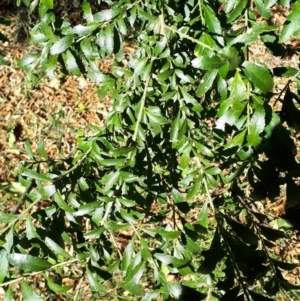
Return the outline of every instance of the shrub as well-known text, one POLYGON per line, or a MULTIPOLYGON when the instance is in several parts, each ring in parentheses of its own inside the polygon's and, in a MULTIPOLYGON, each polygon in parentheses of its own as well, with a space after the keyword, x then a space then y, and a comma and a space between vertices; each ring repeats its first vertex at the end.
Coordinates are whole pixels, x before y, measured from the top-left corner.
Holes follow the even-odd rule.
MULTIPOLYGON (((281 185, 286 184, 287 206, 292 207, 298 203, 299 193, 295 180, 300 170, 295 155, 295 145, 290 135, 299 124, 298 96, 293 92, 289 81, 282 93, 282 108, 279 113, 275 107, 274 76, 289 77, 299 87, 299 69, 290 66, 270 69, 250 52, 251 47, 260 43, 271 49, 281 46, 299 33, 300 1, 280 1, 291 10, 283 26, 270 24, 271 10, 279 1, 245 0, 214 1, 132 0, 108 1, 104 8, 91 1, 83 1, 81 6, 82 20, 77 25, 54 13, 52 0, 26 2, 30 11, 38 8, 39 21, 31 31, 31 42, 40 45, 40 52, 30 54, 20 60, 19 66, 30 73, 42 73, 50 78, 58 77, 59 73, 85 76, 99 84, 98 93, 100 100, 107 94, 112 98, 112 108, 102 129, 90 124, 95 134, 90 137, 79 137, 76 152, 64 160, 49 160, 42 145, 36 155, 26 143, 31 161, 24 164, 19 180, 27 189, 26 200, 28 207, 19 214, 0 213, 6 226, 2 231, 1 277, 4 287, 22 279, 23 300, 40 300, 32 285, 26 284, 26 277, 42 273, 49 291, 58 294, 64 294, 72 287, 62 284, 63 277, 75 278, 74 263, 81 272, 77 276, 81 285, 86 279, 96 299, 126 298, 130 300, 168 300, 172 297, 182 300, 278 300, 280 295, 296 288, 283 277, 282 270, 293 270, 297 264, 281 261, 272 250, 273 246, 288 235, 277 227, 290 228, 290 223, 282 219, 271 222, 269 216, 256 208, 256 202, 269 198, 272 202, 278 196, 281 185), (97 61, 112 57, 112 73, 105 73, 97 68, 97 61), (124 54, 124 42, 132 42, 135 53, 124 54), (48 172, 39 173, 40 164, 48 159, 48 172), (51 204, 45 208, 35 206, 42 200, 51 200, 51 204), (286 120, 289 128, 282 126, 286 120)), ((7 291, 7 300, 12 300, 10 287, 7 291)))

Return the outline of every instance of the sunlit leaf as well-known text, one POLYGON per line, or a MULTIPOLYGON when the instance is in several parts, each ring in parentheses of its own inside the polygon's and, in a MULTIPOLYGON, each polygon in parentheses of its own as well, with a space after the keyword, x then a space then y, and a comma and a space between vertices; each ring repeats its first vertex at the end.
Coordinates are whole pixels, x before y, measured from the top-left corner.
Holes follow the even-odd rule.
POLYGON ((260 64, 247 61, 245 61, 242 66, 244 67, 244 71, 246 75, 252 83, 264 93, 266 93, 272 90, 274 83, 273 78, 270 73, 268 68, 265 66, 260 64))
POLYGON ((32 288, 32 287, 28 285, 25 281, 26 280, 22 280, 21 283, 21 285, 22 297, 24 301, 43 301, 43 299, 35 293, 35 292, 32 288))
POLYGON ((17 267, 29 272, 41 271, 47 269, 51 267, 50 263, 42 259, 30 255, 17 253, 13 253, 8 255, 8 259, 9 263, 15 267, 17 267))
POLYGON ((0 283, 3 283, 4 278, 5 278, 8 271, 9 266, 7 258, 7 254, 6 250, 2 249, 1 251, 0 249, 0 283))

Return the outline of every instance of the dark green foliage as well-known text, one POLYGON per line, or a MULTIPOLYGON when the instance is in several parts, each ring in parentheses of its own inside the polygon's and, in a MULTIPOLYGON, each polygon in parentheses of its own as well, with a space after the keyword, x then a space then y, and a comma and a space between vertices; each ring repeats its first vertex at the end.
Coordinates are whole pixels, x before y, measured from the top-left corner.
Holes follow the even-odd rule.
MULTIPOLYGON (((271 201, 280 195, 280 185, 287 184, 288 207, 296 206, 300 192, 294 180, 300 171, 295 155, 295 145, 289 134, 299 123, 298 97, 286 86, 281 112, 275 112, 272 99, 274 84, 272 70, 249 56, 249 46, 268 34, 278 38, 276 43, 283 43, 299 33, 296 19, 300 5, 299 0, 294 3, 284 28, 278 33, 278 26, 268 25, 266 21, 270 16, 270 8, 276 1, 207 1, 164 1, 150 0, 135 2, 130 0, 108 1, 105 9, 94 12, 92 1, 82 1, 82 23, 75 25, 54 15, 52 0, 27 2, 31 10, 39 9, 40 22, 32 29, 32 42, 41 45, 42 53, 32 53, 20 60, 19 66, 28 72, 40 72, 51 78, 55 77, 58 67, 66 74, 83 75, 98 83, 100 98, 108 93, 112 99, 112 109, 103 128, 91 127, 95 133, 94 137, 78 138, 77 150, 73 157, 57 162, 49 160, 49 172, 39 173, 39 158, 47 159, 43 142, 39 143, 38 156, 33 153, 28 142, 26 149, 33 162, 24 165, 20 181, 27 188, 33 180, 36 186, 27 194, 28 211, 41 200, 51 200, 51 205, 28 216, 1 213, 1 222, 8 225, 2 232, 2 250, 0 254, 2 269, 0 280, 9 282, 16 268, 32 272, 48 269, 45 273, 49 290, 62 295, 69 288, 50 279, 48 271, 61 276, 60 266, 79 263, 94 295, 104 300, 107 282, 120 277, 116 288, 120 294, 124 289, 136 300, 168 300, 172 297, 182 300, 276 300, 277 294, 297 288, 283 278, 280 270, 292 270, 296 265, 280 261, 272 252, 272 247, 277 241, 286 237, 286 233, 270 226, 267 216, 257 211, 253 202, 268 197, 271 201), (123 43, 131 35, 135 38, 136 53, 129 54, 128 67, 121 62, 124 58, 123 43), (96 61, 113 55, 112 74, 101 72, 96 65, 96 61), (182 277, 183 283, 169 283, 167 275, 182 277), (26 219, 26 228, 23 232, 13 226, 26 219), (125 245, 118 247, 118 235, 125 235, 125 245), (253 10, 255 6, 263 19, 258 23, 253 10), (72 256, 64 249, 68 245, 75 249, 72 256), (250 198, 243 191, 244 184, 249 185, 250 198), (287 122, 289 130, 281 124, 287 122)), ((291 75, 299 87, 299 69, 278 70, 284 76, 291 75)), ((30 297, 40 300, 23 280, 22 289, 30 297)))

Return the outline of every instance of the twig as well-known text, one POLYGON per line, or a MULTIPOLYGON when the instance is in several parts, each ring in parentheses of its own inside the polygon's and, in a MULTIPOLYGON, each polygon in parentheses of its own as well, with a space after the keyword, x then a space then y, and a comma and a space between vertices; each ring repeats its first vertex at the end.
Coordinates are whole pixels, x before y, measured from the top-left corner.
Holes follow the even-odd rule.
POLYGON ((26 189, 24 193, 22 195, 16 206, 11 211, 12 214, 16 214, 21 207, 22 207, 25 202, 27 194, 30 192, 33 187, 34 181, 32 180, 29 185, 26 189))
POLYGON ((176 33, 180 36, 189 40, 197 44, 214 52, 216 52, 216 50, 202 42, 194 38, 189 36, 190 35, 185 34, 174 28, 167 25, 165 25, 165 28, 171 31, 176 33))
POLYGON ((137 137, 139 128, 142 118, 144 110, 146 100, 146 96, 148 91, 148 88, 150 80, 150 74, 146 80, 144 90, 141 101, 141 105, 139 110, 138 117, 136 122, 135 129, 132 140, 135 141, 137 140, 137 137))

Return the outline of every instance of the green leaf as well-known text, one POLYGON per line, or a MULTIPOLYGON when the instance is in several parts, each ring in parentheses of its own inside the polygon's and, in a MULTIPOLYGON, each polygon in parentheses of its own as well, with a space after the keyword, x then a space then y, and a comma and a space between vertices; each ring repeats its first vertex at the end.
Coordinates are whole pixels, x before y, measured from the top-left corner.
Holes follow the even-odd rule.
POLYGON ((8 271, 9 266, 7 257, 7 253, 5 249, 1 249, 3 250, 0 250, 0 284, 4 282, 3 281, 5 278, 8 271))
POLYGON ((7 213, 0 211, 0 223, 5 224, 7 224, 17 219, 17 217, 15 215, 7 213))
POLYGON ((122 35, 126 36, 128 31, 127 32, 127 27, 125 22, 123 18, 118 18, 117 20, 117 24, 119 31, 122 35))
POLYGON ((200 253, 202 250, 202 248, 199 243, 196 242, 190 238, 191 237, 186 236, 187 242, 186 247, 188 251, 194 254, 200 253))
POLYGON ((298 74, 299 70, 298 69, 293 67, 287 66, 288 67, 283 67, 273 68, 273 71, 275 75, 276 73, 276 68, 278 71, 278 68, 281 72, 281 76, 287 78, 292 77, 298 74), (284 70, 286 72, 283 72, 284 70), (282 69, 283 71, 281 71, 282 69))
MULTIPOLYGON (((58 40, 58 37, 54 34, 52 29, 48 24, 44 23, 42 23, 40 29, 41 27, 41 32, 43 33, 44 37, 45 37, 50 40, 50 41, 54 43, 55 42, 58 40)), ((34 34, 33 38, 36 39, 35 35, 34 34)))
MULTIPOLYGON (((201 36, 199 40, 203 44, 208 46, 216 51, 219 51, 220 49, 215 40, 208 34, 204 32, 201 36)), ((199 57, 205 54, 211 53, 211 51, 207 49, 209 48, 202 46, 204 45, 197 44, 194 52, 196 57, 199 57)))
POLYGON ((39 140, 38 147, 38 154, 43 158, 47 160, 47 155, 45 149, 44 138, 43 138, 39 140))
POLYGON ((145 261, 143 261, 134 268, 129 274, 121 285, 123 288, 131 292, 132 294, 137 295, 143 295, 144 293, 142 289, 138 284, 143 274, 145 266, 145 261))
POLYGON ((159 296, 159 291, 162 291, 162 289, 158 290, 154 290, 156 291, 154 292, 150 290, 146 292, 144 296, 141 300, 142 301, 150 301, 157 300, 157 299, 159 296))
POLYGON ((283 28, 280 33, 279 38, 279 43, 284 43, 288 41, 300 28, 299 20, 300 10, 300 3, 298 0, 292 7, 292 9, 288 16, 287 17, 287 21, 290 21, 286 24, 284 24, 283 28))
POLYGON ((114 172, 112 172, 104 176, 102 180, 101 179, 101 183, 105 184, 104 191, 105 192, 109 191, 118 181, 120 177, 120 172, 118 171, 114 172))
POLYGON ((88 268, 86 268, 86 270, 90 286, 91 286, 91 290, 98 293, 98 294, 101 293, 106 294, 107 292, 107 290, 103 284, 101 283, 102 281, 101 277, 99 276, 95 273, 91 272, 92 271, 88 268))
POLYGON ((262 0, 254 0, 254 2, 261 16, 265 18, 265 19, 269 19, 271 17, 271 13, 270 12, 267 8, 265 4, 264 4, 262 0))
POLYGON ((103 201, 94 201, 80 206, 77 211, 72 214, 75 216, 83 216, 88 214, 92 212, 97 208, 99 207, 102 202, 103 201))
POLYGON ((175 204, 185 202, 185 198, 183 196, 177 189, 173 188, 171 192, 172 197, 175 204))
POLYGON ((5 296, 3 301, 14 301, 13 292, 11 287, 10 285, 6 291, 5 296))
POLYGON ((22 279, 21 284, 22 299, 25 301, 43 301, 43 299, 35 293, 33 289, 22 279))
POLYGON ((47 62, 42 68, 45 72, 47 76, 51 79, 55 78, 55 73, 54 73, 57 67, 57 55, 52 55, 47 62))
POLYGON ((203 10, 204 14, 204 18, 205 24, 207 27, 209 31, 209 32, 217 34, 216 36, 216 40, 222 45, 224 44, 224 40, 222 36, 221 38, 222 28, 220 22, 220 20, 216 17, 215 13, 209 5, 200 3, 202 4, 201 6, 203 10))
POLYGON ((182 169, 186 169, 189 166, 190 162, 190 154, 192 147, 189 143, 183 150, 183 153, 180 159, 180 166, 182 169))
POLYGON ((248 78, 254 85, 256 87, 262 91, 263 93, 267 93, 273 89, 274 82, 269 70, 266 66, 260 64, 247 61, 246 61, 241 65, 245 68, 243 69, 245 73, 245 74, 248 78))
POLYGON ((35 67, 36 69, 37 63, 38 58, 39 60, 40 55, 38 54, 29 54, 21 58, 18 62, 18 67, 19 67, 27 72, 31 72, 35 67))
POLYGON ((133 207, 137 205, 137 203, 135 201, 127 199, 121 198, 122 199, 118 199, 122 205, 124 205, 126 207, 133 207))
POLYGON ((143 72, 140 77, 142 81, 146 81, 148 77, 149 77, 152 70, 153 62, 150 62, 150 63, 146 65, 143 71, 143 72))
MULTIPOLYGON (((235 38, 231 40, 228 44, 228 46, 231 46, 238 43, 242 43, 246 45, 248 45, 256 42, 259 35, 263 33, 276 30, 278 27, 279 26, 275 25, 270 26, 264 23, 257 23, 246 32, 239 35, 235 38)), ((264 38, 265 40, 265 35, 261 38, 263 39, 264 38)))
POLYGON ((67 212, 73 213, 74 211, 65 201, 62 197, 62 196, 59 191, 56 191, 54 195, 53 196, 54 201, 56 202, 59 207, 60 208, 67 212))
POLYGON ((264 226, 260 224, 258 225, 259 227, 261 232, 266 238, 267 239, 271 241, 276 241, 278 239, 283 238, 285 237, 285 233, 282 231, 270 228, 271 227, 268 227, 264 226))
MULTIPOLYGON (((150 126, 154 131, 154 135, 159 134, 157 133, 161 132, 161 125, 165 124, 168 122, 167 118, 163 117, 161 113, 160 108, 152 106, 149 106, 145 111, 145 113, 149 120, 150 126)), ((147 70, 145 70, 145 74, 147 74, 147 70)), ((143 77, 142 80, 144 80, 143 77)))
POLYGON ((99 227, 101 228, 98 228, 92 231, 88 232, 83 236, 87 239, 92 239, 99 238, 99 237, 105 230, 105 228, 103 227, 99 227))
POLYGON ((111 55, 114 51, 114 27, 110 24, 108 24, 104 32, 104 37, 103 37, 105 41, 104 44, 103 50, 105 51, 107 55, 111 55))
POLYGON ((181 125, 180 118, 180 113, 178 113, 178 114, 174 120, 173 121, 171 125, 170 140, 172 142, 176 142, 178 137, 179 130, 181 125))
POLYGON ((47 7, 49 9, 53 9, 53 0, 41 0, 41 3, 47 7))
POLYGON ((120 8, 111 8, 113 9, 108 9, 102 10, 94 15, 94 22, 105 22, 110 20, 114 18, 119 15, 122 11, 120 8))
POLYGON ((123 219, 129 223, 135 223, 136 221, 136 219, 132 216, 134 215, 127 212, 123 209, 121 207, 120 212, 120 213, 123 219))
POLYGON ((231 99, 231 98, 227 100, 229 101, 224 102, 220 108, 218 112, 218 116, 222 116, 217 120, 216 124, 216 128, 224 130, 225 128, 225 124, 232 125, 236 125, 237 127, 237 123, 240 121, 240 117, 243 111, 244 111, 247 104, 246 102, 238 101, 235 100, 237 99, 231 99), (224 113, 224 109, 226 110, 224 113))
POLYGON ((205 201, 202 206, 201 210, 198 216, 198 219, 197 224, 199 224, 205 228, 207 228, 209 224, 208 214, 208 210, 207 201, 205 201))
POLYGON ((242 224, 235 221, 229 217, 227 216, 225 216, 227 222, 231 227, 234 232, 245 242, 250 244, 255 245, 258 243, 258 236, 251 230, 246 226, 242 224))
POLYGON ((155 253, 154 256, 156 258, 163 263, 168 265, 171 264, 175 267, 179 267, 184 265, 190 261, 190 259, 179 259, 173 256, 161 253, 155 253))
POLYGON ((119 156, 126 155, 131 152, 131 151, 135 149, 135 146, 130 146, 132 147, 122 147, 112 150, 111 149, 111 153, 115 156, 119 156))
POLYGON ((79 68, 76 60, 74 56, 70 50, 67 50, 65 56, 65 65, 68 71, 73 74, 77 76, 80 76, 81 74, 81 72, 79 68))
POLYGON ((32 160, 34 160, 34 156, 30 143, 31 142, 27 139, 24 144, 25 148, 25 150, 27 154, 30 158, 32 160))
POLYGON ((201 80, 201 82, 198 87, 196 93, 197 96, 200 97, 204 95, 212 86, 215 79, 218 73, 218 70, 216 69, 212 70, 210 70, 206 72, 206 73, 201 80))
POLYGON ((196 180, 189 192, 187 196, 187 200, 190 200, 194 198, 199 192, 202 186, 202 183, 203 177, 201 174, 196 180))
POLYGON ((180 236, 181 232, 179 231, 168 231, 161 229, 160 230, 158 233, 161 237, 167 240, 172 240, 180 236))
POLYGON ((196 157, 199 153, 204 155, 208 157, 212 157, 214 156, 213 153, 210 148, 201 143, 198 143, 198 142, 194 140, 193 142, 195 146, 195 148, 191 149, 196 157))
POLYGON ((222 67, 226 62, 224 60, 220 59, 220 57, 215 55, 215 56, 210 57, 203 55, 205 56, 198 57, 191 61, 193 67, 198 69, 207 70, 218 69, 222 67))
MULTIPOLYGON (((173 74, 175 70, 174 69, 171 69, 164 71, 157 74, 157 79, 160 84, 164 84, 164 82, 165 80, 170 78, 173 74)), ((174 94, 177 92, 173 91, 168 93, 174 93, 174 94)))
POLYGON ((91 8, 90 4, 86 1, 84 0, 82 3, 82 12, 83 10, 85 20, 89 23, 93 22, 94 21, 94 17, 93 17, 91 8))
POLYGON ((63 53, 64 52, 72 45, 74 38, 74 36, 73 35, 69 35, 67 36, 62 38, 53 44, 50 50, 50 51, 52 55, 57 54, 63 53))
POLYGON ((11 227, 7 234, 6 234, 5 238, 6 244, 5 248, 8 254, 9 253, 11 252, 11 249, 14 243, 14 227, 11 227))
POLYGON ((53 282, 50 277, 45 276, 46 281, 47 279, 47 284, 50 289, 54 292, 58 294, 62 294, 65 293, 71 289, 72 289, 73 286, 66 286, 60 285, 56 283, 53 282))
POLYGON ((10 254, 8 255, 8 259, 9 263, 13 266, 25 270, 23 271, 31 272, 42 271, 47 269, 51 267, 50 263, 40 258, 25 254, 15 253, 14 254, 10 254))
POLYGON ((26 218, 26 238, 27 236, 28 240, 30 240, 34 238, 36 238, 40 239, 40 237, 36 231, 36 227, 34 226, 32 217, 29 215, 27 215, 26 218))
MULTIPOLYGON (((122 166, 125 161, 125 159, 123 158, 121 159, 109 159, 97 160, 97 161, 95 160, 99 165, 104 166, 122 166)), ((96 159, 94 156, 93 159, 96 159)))
POLYGON ((245 129, 233 137, 231 141, 224 146, 224 148, 225 150, 230 148, 238 146, 239 147, 241 147, 243 145, 246 132, 247 132, 247 129, 245 129))
POLYGON ((211 166, 206 168, 205 167, 204 172, 205 174, 214 175, 218 175, 222 172, 221 171, 218 167, 211 166))
POLYGON ((43 200, 46 200, 53 196, 53 195, 56 191, 56 189, 55 185, 49 185, 45 186, 39 185, 39 192, 41 195, 43 200))
POLYGON ((242 15, 242 11, 245 9, 248 2, 248 0, 239 0, 241 1, 237 1, 237 4, 232 12, 228 14, 228 16, 227 23, 229 24, 237 18, 241 16, 242 15))
POLYGON ((237 70, 234 77, 234 78, 230 87, 231 88, 230 95, 230 102, 232 98, 232 103, 234 104, 247 98, 246 87, 246 86, 243 81, 239 72, 237 70))
POLYGON ((193 83, 194 83, 194 79, 188 75, 184 73, 181 69, 175 69, 175 73, 178 78, 180 78, 180 84, 193 83))
POLYGON ((265 125, 265 116, 266 114, 263 105, 257 105, 254 113, 251 118, 250 123, 249 129, 247 137, 247 140, 250 146, 256 146, 260 144, 262 139, 259 135, 264 131, 265 125))
MULTIPOLYGON (((90 34, 91 33, 100 26, 99 25, 98 23, 91 23, 86 26, 85 26, 81 24, 75 26, 72 30, 72 34, 76 34, 81 37, 81 36, 85 36, 90 34)), ((64 32, 63 33, 64 35, 64 32)))
POLYGON ((45 238, 45 243, 54 254, 62 256, 67 258, 71 258, 73 257, 60 246, 58 244, 48 237, 45 238))
POLYGON ((91 59, 93 56, 93 51, 92 46, 89 39, 87 38, 85 38, 81 41, 80 46, 83 53, 87 59, 91 59))
POLYGON ((295 227, 294 222, 287 219, 281 218, 276 218, 278 219, 273 219, 270 223, 270 224, 272 227, 280 229, 285 230, 293 229, 295 227))
POLYGON ((51 181, 57 177, 58 176, 54 174, 46 173, 40 174, 32 170, 26 169, 28 168, 23 167, 22 170, 22 175, 27 177, 31 179, 43 181, 51 181))
POLYGON ((121 268, 123 272, 127 274, 127 270, 131 262, 134 255, 134 239, 131 239, 129 243, 126 247, 123 254, 122 263, 121 268))
POLYGON ((235 47, 225 47, 218 53, 220 57, 221 57, 227 60, 228 64, 228 69, 231 70, 235 70, 239 65, 241 61, 241 56, 240 58, 239 53, 235 47))

